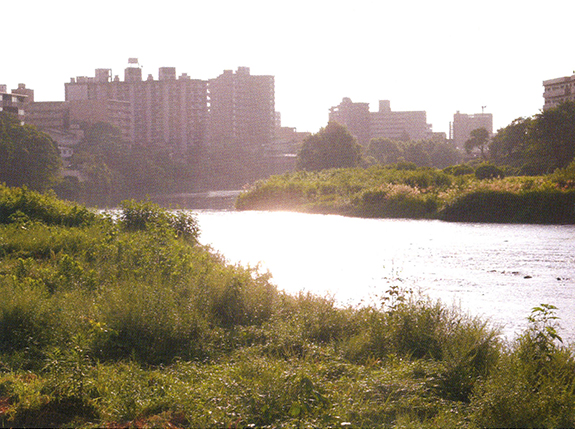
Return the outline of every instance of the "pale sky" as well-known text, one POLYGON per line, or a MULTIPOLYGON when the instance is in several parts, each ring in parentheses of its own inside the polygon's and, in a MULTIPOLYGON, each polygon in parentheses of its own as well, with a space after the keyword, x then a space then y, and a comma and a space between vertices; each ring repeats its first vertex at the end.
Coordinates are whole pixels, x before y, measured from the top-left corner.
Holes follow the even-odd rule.
POLYGON ((455 112, 480 113, 482 108, 493 114, 495 130, 507 125, 516 117, 537 115, 543 104, 543 80, 572 75, 575 68, 573 21, 575 4, 572 0, 520 1, 408 0, 386 1, 292 0, 148 1, 118 0, 112 1, 21 0, 0 3, 1 27, 4 42, 0 62, 0 82, 13 89, 21 82, 35 90, 36 101, 58 101, 64 99, 64 83, 74 76, 93 76, 95 68, 110 68, 122 78, 129 57, 138 57, 144 77, 151 73, 157 79, 158 67, 176 67, 177 74, 186 73, 195 79, 215 78, 225 70, 247 65, 255 75, 275 75, 276 108, 282 115, 282 125, 314 133, 327 124, 329 108, 348 96, 355 102, 368 102, 372 111, 377 110, 379 99, 390 99, 392 110, 425 110, 434 131, 446 133, 455 112))

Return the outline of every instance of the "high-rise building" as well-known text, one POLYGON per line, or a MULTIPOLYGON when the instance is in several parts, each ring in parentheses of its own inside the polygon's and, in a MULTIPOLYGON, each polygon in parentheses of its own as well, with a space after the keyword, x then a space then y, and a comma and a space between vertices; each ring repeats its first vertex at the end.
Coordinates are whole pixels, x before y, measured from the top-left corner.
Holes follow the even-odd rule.
POLYGON ((231 70, 225 70, 219 77, 209 80, 208 86, 209 100, 210 105, 209 112, 208 131, 209 141, 212 145, 240 147, 263 152, 270 148, 273 141, 276 122, 274 77, 251 75, 249 67, 239 67, 235 73, 231 70))
POLYGON ((369 103, 355 103, 349 98, 345 97, 339 105, 330 108, 329 121, 333 121, 346 126, 351 134, 355 136, 359 143, 363 145, 367 145, 371 137, 370 132, 370 120, 369 103))
POLYGON ((562 77, 543 81, 544 91, 543 95, 544 99, 544 104, 543 109, 546 110, 555 107, 563 102, 570 101, 575 101, 575 74, 567 77, 562 77))
POLYGON ((380 100, 378 112, 370 112, 370 138, 387 138, 397 140, 424 140, 431 139, 433 134, 431 124, 427 124, 426 111, 391 111, 390 100, 380 100))
POLYGON ((485 128, 488 132, 490 136, 493 134, 493 115, 489 113, 463 114, 458 111, 454 114, 454 118, 451 127, 450 134, 455 146, 459 149, 465 149, 465 143, 470 137, 471 131, 481 128, 485 128))
POLYGON ((149 74, 146 80, 142 80, 142 70, 137 63, 137 59, 131 58, 122 82, 118 76, 113 77, 110 69, 97 69, 94 77, 78 77, 65 84, 66 100, 71 103, 71 114, 73 118, 75 107, 87 107, 79 103, 91 100, 106 102, 106 106, 90 107, 94 109, 107 110, 108 114, 115 112, 123 135, 131 135, 130 141, 134 143, 160 145, 183 151, 202 144, 205 138, 208 105, 207 96, 207 81, 192 79, 185 73, 176 78, 176 69, 172 67, 163 67, 159 69, 158 81, 149 74), (126 105, 120 102, 129 103, 130 115, 126 115, 126 105))
POLYGON ((397 140, 420 140, 432 138, 431 124, 427 124, 426 111, 392 111, 388 100, 380 100, 378 112, 369 112, 369 103, 354 103, 348 98, 344 98, 340 105, 330 108, 329 120, 346 125, 351 134, 355 136, 360 144, 367 145, 372 138, 387 138, 397 140))

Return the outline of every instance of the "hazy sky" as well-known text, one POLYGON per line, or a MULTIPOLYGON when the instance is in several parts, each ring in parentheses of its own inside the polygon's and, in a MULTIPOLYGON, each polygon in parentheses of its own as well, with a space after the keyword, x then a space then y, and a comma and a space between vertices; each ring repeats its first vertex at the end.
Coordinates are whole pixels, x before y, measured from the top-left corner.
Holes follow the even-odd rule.
POLYGON ((276 109, 282 113, 282 125, 313 132, 327 124, 329 108, 346 96, 357 102, 369 102, 372 111, 377 110, 379 99, 389 99, 393 110, 425 110, 434 131, 446 132, 455 112, 478 113, 486 105, 485 112, 493 113, 495 129, 508 125, 514 118, 537 114, 543 106, 542 81, 572 74, 575 67, 572 26, 575 4, 572 0, 522 1, 508 0, 484 1, 446 0, 349 1, 297 0, 143 1, 122 0, 108 1, 21 0, 1 3, 3 46, 0 62, 0 81, 11 89, 21 82, 34 89, 37 102, 64 100, 64 85, 72 76, 93 75, 96 68, 109 68, 122 77, 129 57, 138 57, 145 76, 151 73, 156 79, 159 66, 175 66, 177 74, 188 73, 192 78, 207 79, 218 76, 223 70, 246 66, 255 74, 275 75, 276 109))

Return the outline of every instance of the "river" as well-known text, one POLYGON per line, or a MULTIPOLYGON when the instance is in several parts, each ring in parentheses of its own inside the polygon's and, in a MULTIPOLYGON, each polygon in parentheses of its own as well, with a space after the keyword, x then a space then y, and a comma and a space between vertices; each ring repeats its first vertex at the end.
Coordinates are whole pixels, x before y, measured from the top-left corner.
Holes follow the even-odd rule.
POLYGON ((554 226, 453 223, 438 221, 352 218, 333 215, 249 211, 243 212, 198 210, 197 214, 201 230, 200 241, 221 252, 230 262, 259 267, 263 271, 269 270, 274 284, 289 293, 304 291, 331 296, 339 303, 355 305, 375 300, 393 285, 422 292, 434 299, 460 306, 462 310, 502 327, 503 334, 510 340, 528 325, 526 319, 534 306, 544 303, 557 305, 563 339, 575 342, 575 225, 554 226))

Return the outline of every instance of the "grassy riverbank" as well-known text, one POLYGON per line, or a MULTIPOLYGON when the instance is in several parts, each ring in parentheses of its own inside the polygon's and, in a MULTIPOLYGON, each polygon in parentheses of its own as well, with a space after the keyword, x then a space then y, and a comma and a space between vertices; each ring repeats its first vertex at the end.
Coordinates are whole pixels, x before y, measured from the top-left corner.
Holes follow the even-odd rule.
POLYGON ((117 220, 94 214, 83 208, 24 190, 0 188, 0 426, 5 427, 401 427, 562 427, 575 425, 575 364, 573 351, 558 341, 551 307, 543 306, 532 313, 530 327, 513 343, 503 344, 495 328, 456 309, 394 287, 383 292, 378 303, 362 308, 339 308, 330 299, 305 294, 290 296, 276 289, 266 273, 227 264, 224 258, 198 243, 196 220, 187 213, 168 212, 148 203, 125 203, 117 220))
POLYGON ((461 169, 454 168, 443 170, 397 165, 393 167, 375 166, 370 168, 338 169, 310 172, 301 171, 272 177, 267 180, 256 183, 253 188, 240 195, 235 206, 241 210, 288 210, 317 213, 328 213, 364 217, 399 218, 432 218, 452 221, 522 223, 575 223, 575 165, 547 176, 479 179, 473 174, 461 174, 461 169))

